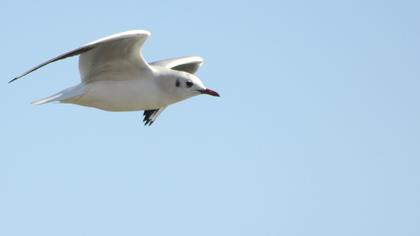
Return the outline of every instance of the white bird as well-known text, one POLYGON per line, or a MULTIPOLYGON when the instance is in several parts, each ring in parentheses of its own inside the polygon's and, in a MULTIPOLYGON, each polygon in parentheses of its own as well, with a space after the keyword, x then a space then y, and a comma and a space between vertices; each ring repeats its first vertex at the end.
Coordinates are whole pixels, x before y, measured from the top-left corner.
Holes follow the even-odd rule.
POLYGON ((199 57, 182 57, 157 61, 149 64, 144 59, 140 51, 142 46, 150 34, 147 30, 133 30, 108 36, 87 44, 81 47, 53 58, 33 68, 14 78, 10 83, 48 64, 65 58, 79 55, 79 66, 81 83, 50 96, 33 102, 33 104, 42 104, 52 102, 68 103, 97 108, 108 111, 131 111, 144 110, 144 119, 145 125, 151 125, 165 108, 169 105, 200 94, 206 94, 214 96, 220 96, 217 92, 205 87, 199 78, 194 75, 204 60, 199 57))

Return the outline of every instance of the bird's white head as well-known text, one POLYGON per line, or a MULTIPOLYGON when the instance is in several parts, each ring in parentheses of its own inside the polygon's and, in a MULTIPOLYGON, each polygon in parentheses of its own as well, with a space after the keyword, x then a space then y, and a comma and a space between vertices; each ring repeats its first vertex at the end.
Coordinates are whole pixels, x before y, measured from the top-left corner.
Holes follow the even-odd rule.
POLYGON ((198 77, 192 74, 186 72, 178 71, 171 70, 171 73, 164 76, 164 89, 171 94, 171 96, 175 97, 177 101, 180 101, 197 95, 204 94, 215 96, 219 97, 220 96, 217 92, 206 87, 198 77))

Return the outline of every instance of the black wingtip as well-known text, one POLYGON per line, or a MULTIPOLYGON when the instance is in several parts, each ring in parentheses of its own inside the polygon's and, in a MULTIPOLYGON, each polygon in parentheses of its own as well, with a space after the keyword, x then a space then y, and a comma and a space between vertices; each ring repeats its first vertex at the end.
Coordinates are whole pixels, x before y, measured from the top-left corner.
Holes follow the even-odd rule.
POLYGON ((144 126, 151 126, 152 125, 154 121, 153 121, 149 119, 148 119, 144 121, 144 126))
POLYGON ((154 120, 151 119, 152 115, 154 115, 157 111, 158 113, 159 109, 153 109, 151 110, 145 110, 143 114, 144 118, 143 117, 144 126, 151 126, 153 124, 154 120))
POLYGON ((20 77, 16 77, 14 78, 7 83, 9 84, 13 82, 19 78, 20 77))

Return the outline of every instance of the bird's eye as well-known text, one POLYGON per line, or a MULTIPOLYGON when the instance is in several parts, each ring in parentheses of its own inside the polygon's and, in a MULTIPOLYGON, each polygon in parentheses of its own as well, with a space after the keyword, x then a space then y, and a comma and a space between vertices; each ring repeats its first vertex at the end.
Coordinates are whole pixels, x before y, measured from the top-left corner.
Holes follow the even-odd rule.
POLYGON ((181 86, 180 85, 180 83, 179 79, 177 79, 175 85, 177 87, 181 86))
POLYGON ((193 82, 191 81, 186 81, 186 86, 189 88, 193 86, 193 82))

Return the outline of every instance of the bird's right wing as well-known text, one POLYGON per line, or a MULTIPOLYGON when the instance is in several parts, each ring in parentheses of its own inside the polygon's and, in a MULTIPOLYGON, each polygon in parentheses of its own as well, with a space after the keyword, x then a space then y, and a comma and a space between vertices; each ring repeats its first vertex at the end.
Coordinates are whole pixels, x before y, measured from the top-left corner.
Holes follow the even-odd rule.
POLYGON ((190 56, 192 57, 181 57, 168 59, 157 61, 150 63, 150 65, 160 66, 175 70, 187 72, 193 74, 195 73, 202 64, 204 60, 200 57, 194 56, 190 56))
POLYGON ((54 62, 57 61, 70 57, 76 56, 88 51, 94 48, 93 45, 89 45, 84 46, 60 55, 51 59, 36 66, 28 70, 21 74, 22 75, 17 76, 8 82, 10 83, 21 78, 30 73, 35 71, 42 67, 54 62))
MULTIPOLYGON (((95 75, 103 73, 108 73, 112 74, 114 72, 121 74, 121 72, 129 73, 131 71, 136 71, 140 70, 145 71, 152 71, 149 65, 142 57, 140 50, 142 46, 150 34, 148 31, 140 30, 133 30, 109 36, 90 43, 85 46, 93 46, 94 48, 80 55, 79 64, 79 68, 82 81, 90 81, 95 75)), ((118 75, 117 77, 114 79, 118 79, 118 75)))
POLYGON ((140 30, 133 30, 116 34, 100 39, 68 52, 53 58, 39 65, 34 67, 11 80, 9 83, 21 78, 30 73, 53 62, 74 56, 80 55, 79 66, 81 77, 83 81, 87 80, 96 73, 115 71, 120 71, 130 69, 137 69, 150 70, 148 63, 143 58, 140 52, 141 47, 150 34, 148 31, 140 30))

